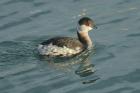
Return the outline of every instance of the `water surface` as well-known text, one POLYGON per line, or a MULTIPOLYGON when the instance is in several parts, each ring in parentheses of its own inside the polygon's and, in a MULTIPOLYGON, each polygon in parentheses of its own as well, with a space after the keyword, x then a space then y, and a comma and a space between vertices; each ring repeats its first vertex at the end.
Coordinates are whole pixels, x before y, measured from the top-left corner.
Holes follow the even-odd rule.
POLYGON ((140 25, 140 11, 139 0, 101 0, 103 1, 95 0, 59 0, 59 2, 56 0, 0 0, 0 93, 94 93, 140 93, 140 54, 140 25), (95 45, 95 55, 94 53, 89 56, 79 57, 65 61, 63 60, 57 60, 51 59, 47 60, 41 59, 37 56, 36 52, 36 48, 39 43, 51 37, 60 35, 61 36, 67 36, 76 37, 76 23, 82 15, 90 16, 97 23, 98 29, 89 33, 95 45))

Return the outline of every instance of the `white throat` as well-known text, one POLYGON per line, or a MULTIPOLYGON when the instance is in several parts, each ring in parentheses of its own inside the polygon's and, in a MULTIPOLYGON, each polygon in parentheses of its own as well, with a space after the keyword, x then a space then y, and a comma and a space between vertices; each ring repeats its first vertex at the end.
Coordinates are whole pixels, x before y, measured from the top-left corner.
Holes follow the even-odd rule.
POLYGON ((87 32, 93 29, 92 27, 84 25, 79 25, 77 28, 78 32, 87 32))

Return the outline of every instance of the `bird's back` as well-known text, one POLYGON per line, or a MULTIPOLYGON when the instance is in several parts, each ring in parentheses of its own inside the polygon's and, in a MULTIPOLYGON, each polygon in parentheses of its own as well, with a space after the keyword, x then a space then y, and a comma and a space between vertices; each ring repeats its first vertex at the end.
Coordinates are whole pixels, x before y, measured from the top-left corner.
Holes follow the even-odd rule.
POLYGON ((84 49, 84 45, 76 38, 66 37, 54 37, 56 38, 52 38, 48 40, 41 43, 43 45, 49 45, 50 44, 55 45, 59 47, 64 47, 64 46, 71 49, 76 49, 78 46, 80 49, 84 49))

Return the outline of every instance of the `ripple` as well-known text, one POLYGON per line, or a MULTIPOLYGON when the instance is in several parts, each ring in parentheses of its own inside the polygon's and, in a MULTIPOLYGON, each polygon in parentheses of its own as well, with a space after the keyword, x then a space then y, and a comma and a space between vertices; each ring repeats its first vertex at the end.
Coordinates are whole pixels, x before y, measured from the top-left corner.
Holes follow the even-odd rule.
POLYGON ((138 89, 131 92, 132 93, 140 93, 140 89, 138 89))
POLYGON ((73 0, 74 2, 78 2, 82 0, 73 0))
POLYGON ((110 24, 119 23, 124 21, 128 19, 130 17, 125 17, 116 19, 106 22, 97 24, 97 25, 101 25, 110 24))
POLYGON ((52 37, 48 35, 35 36, 29 35, 30 36, 25 35, 27 36, 22 36, 18 38, 15 39, 15 41, 20 41, 18 42, 23 41, 27 42, 25 41, 32 42, 29 44, 32 44, 32 46, 35 46, 48 39, 52 37))
POLYGON ((4 79, 0 81, 1 85, 0 86, 1 93, 7 93, 6 91, 10 89, 12 89, 16 87, 12 84, 11 83, 9 80, 4 79), (4 91, 5 92, 3 92, 3 91, 4 91))
POLYGON ((140 78, 139 80, 140 76, 139 72, 140 74, 140 69, 137 69, 133 72, 128 74, 123 77, 125 81, 126 79, 127 81, 132 83, 136 82, 140 82, 140 78))
POLYGON ((10 74, 10 76, 14 76, 23 75, 23 74, 32 72, 37 68, 31 68, 33 69, 24 70, 16 73, 10 74))
POLYGON ((101 62, 99 61, 104 61, 114 58, 116 56, 112 53, 107 53, 107 56, 106 57, 102 57, 98 59, 95 60, 98 61, 101 62))
POLYGON ((116 4, 119 5, 130 3, 133 1, 131 0, 120 0, 122 1, 116 4))
POLYGON ((43 85, 37 86, 28 90, 27 90, 23 93, 34 93, 43 92, 41 93, 47 92, 48 93, 52 91, 56 91, 57 89, 61 89, 61 88, 69 86, 76 82, 75 80, 72 81, 68 79, 59 80, 58 78, 59 81, 53 82, 50 83, 52 84, 43 85))
POLYGON ((85 0, 83 0, 73 0, 73 2, 81 2, 85 0))
POLYGON ((36 18, 42 15, 51 13, 53 11, 49 10, 47 10, 43 11, 39 10, 31 13, 33 14, 29 17, 36 18))
POLYGON ((9 47, 10 45, 10 47, 14 46, 15 48, 15 45, 18 45, 18 42, 10 41, 2 41, 4 42, 0 42, 0 47, 9 47))
POLYGON ((14 15, 18 13, 17 11, 11 13, 1 16, 0 15, 0 20, 10 16, 14 15))
POLYGON ((123 93, 123 91, 127 91, 135 89, 131 87, 123 87, 125 88, 121 88, 108 92, 105 93, 123 93))
POLYGON ((20 2, 32 2, 36 0, 10 0, 2 4, 5 5, 14 4, 20 2))
POLYGON ((67 31, 71 32, 75 32, 76 29, 75 28, 71 28, 67 31))
MULTIPOLYGON (((140 69, 138 69, 134 71, 125 75, 112 77, 108 79, 104 80, 101 81, 97 83, 93 86, 92 85, 87 87, 81 88, 80 87, 69 91, 65 93, 81 93, 81 91, 96 90, 101 89, 99 90, 103 89, 102 90, 106 88, 108 88, 115 85, 117 83, 123 83, 123 81, 127 81, 132 83, 139 82, 140 82, 140 78, 139 80, 140 77, 139 72, 140 74, 140 69)), ((123 91, 127 89, 127 90, 130 89, 128 90, 133 90, 133 88, 131 87, 126 87, 116 90, 113 91, 123 91)), ((111 93, 119 93, 117 92, 108 92, 111 93)))
POLYGON ((0 27, 1 32, 3 30, 8 29, 12 27, 26 23, 28 23, 32 21, 32 19, 28 17, 26 18, 24 18, 20 20, 16 21, 10 22, 1 26, 0 27))
POLYGON ((127 37, 140 37, 140 33, 135 33, 127 35, 127 37))
POLYGON ((46 2, 36 2, 38 3, 33 3, 34 6, 37 7, 41 6, 46 5, 46 2))
POLYGON ((41 16, 42 15, 47 14, 52 12, 49 10, 45 10, 47 11, 41 11, 33 12, 32 15, 31 15, 28 17, 26 17, 20 20, 7 23, 1 26, 0 27, 1 32, 2 30, 9 29, 9 28, 17 26, 23 24, 28 23, 32 21, 32 18, 36 18, 41 16))
POLYGON ((30 55, 34 54, 33 53, 33 48, 32 48, 33 46, 27 42, 22 42, 8 41, 3 41, 5 42, 1 42, 0 45, 0 52, 1 50, 0 57, 0 65, 3 66, 11 66, 18 63, 22 62, 23 59, 24 61, 29 62, 27 61, 28 59, 26 58, 30 58, 30 59, 34 57, 30 55))
POLYGON ((35 87, 25 91, 25 92, 22 93, 49 93, 50 92, 52 88, 49 87, 44 85, 40 85, 40 86, 35 87))

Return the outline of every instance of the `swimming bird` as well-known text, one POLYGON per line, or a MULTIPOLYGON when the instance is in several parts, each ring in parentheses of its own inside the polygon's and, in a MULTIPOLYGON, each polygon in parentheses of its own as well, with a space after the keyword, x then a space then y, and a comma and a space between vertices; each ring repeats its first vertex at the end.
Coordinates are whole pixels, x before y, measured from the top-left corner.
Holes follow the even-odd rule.
POLYGON ((51 38, 45 41, 38 45, 38 51, 40 55, 51 56, 62 56, 60 57, 70 56, 78 54, 87 49, 91 49, 93 46, 92 40, 91 39, 88 33, 88 32, 94 28, 97 28, 95 24, 91 18, 87 17, 85 17, 81 18, 78 22, 77 31, 77 37, 79 38, 65 37, 57 37, 51 38))

